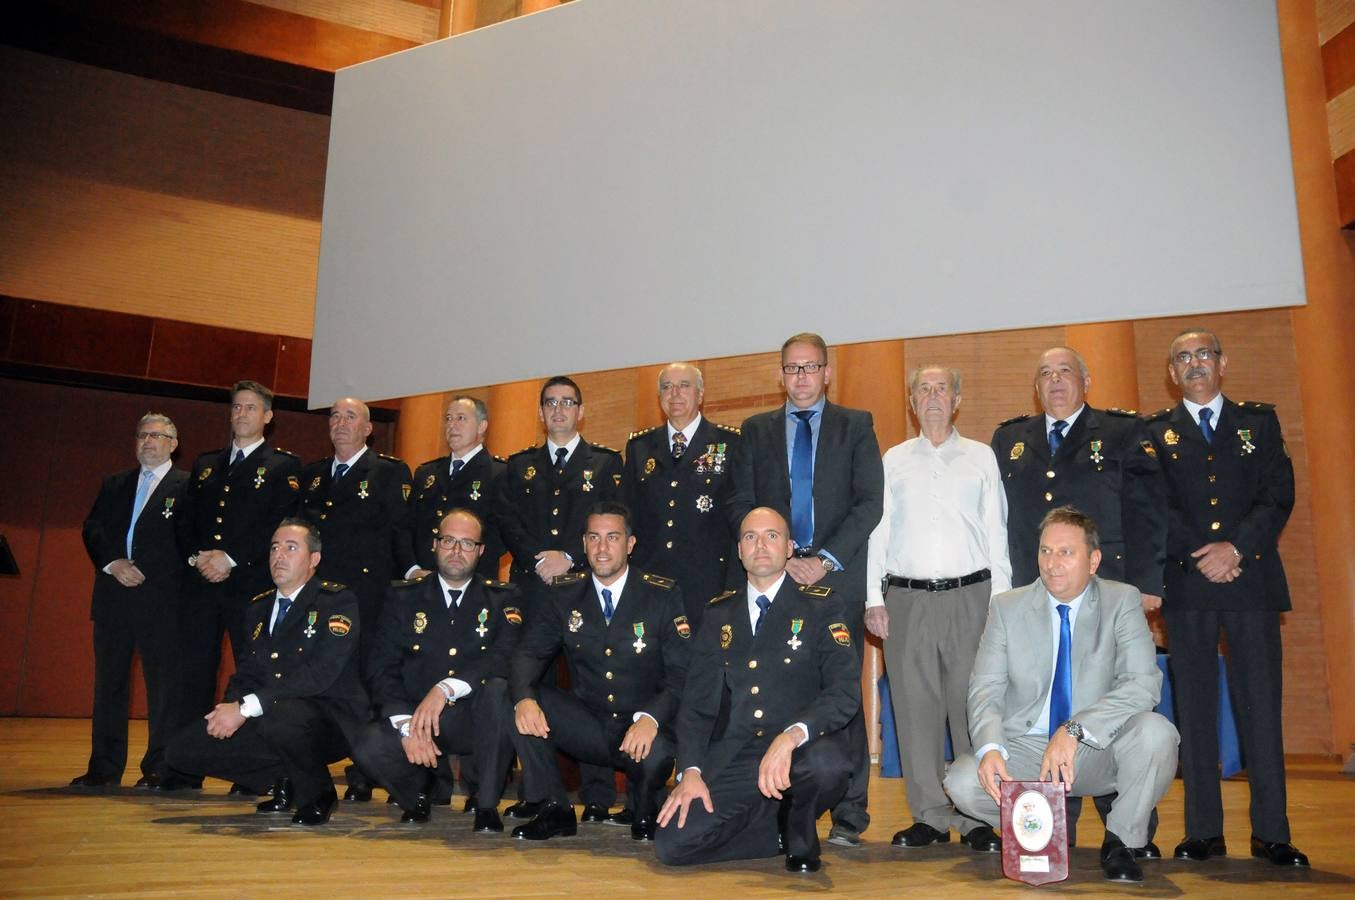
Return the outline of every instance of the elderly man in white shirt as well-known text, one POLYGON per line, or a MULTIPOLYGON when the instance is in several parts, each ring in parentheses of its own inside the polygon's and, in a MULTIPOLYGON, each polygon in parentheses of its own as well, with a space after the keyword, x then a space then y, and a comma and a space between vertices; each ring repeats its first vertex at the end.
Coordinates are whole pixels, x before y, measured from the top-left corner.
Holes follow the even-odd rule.
POLYGON ((943 789, 945 733, 948 722, 955 754, 971 752, 966 714, 967 686, 992 596, 1012 587, 1006 528, 1006 501, 996 460, 989 445, 962 437, 952 423, 961 401, 961 375, 956 369, 928 364, 912 371, 908 383, 910 404, 922 433, 885 452, 884 515, 869 539, 866 611, 866 627, 883 641, 906 795, 914 823, 893 836, 894 847, 917 848, 949 841, 952 826, 975 852, 999 852, 1001 840, 987 824, 957 812, 943 789))

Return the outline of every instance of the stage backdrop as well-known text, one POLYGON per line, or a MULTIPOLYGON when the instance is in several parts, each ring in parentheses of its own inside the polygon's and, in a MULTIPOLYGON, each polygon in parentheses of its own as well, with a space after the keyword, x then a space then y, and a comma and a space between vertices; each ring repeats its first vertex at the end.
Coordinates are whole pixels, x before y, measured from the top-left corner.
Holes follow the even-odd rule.
POLYGON ((818 329, 832 343, 1299 304, 1304 296, 1274 0, 1027 0, 842 0, 578 0, 567 5, 342 70, 337 74, 325 195, 310 398, 316 406, 348 393, 377 398, 694 357, 707 359, 765 350, 799 327, 818 329))

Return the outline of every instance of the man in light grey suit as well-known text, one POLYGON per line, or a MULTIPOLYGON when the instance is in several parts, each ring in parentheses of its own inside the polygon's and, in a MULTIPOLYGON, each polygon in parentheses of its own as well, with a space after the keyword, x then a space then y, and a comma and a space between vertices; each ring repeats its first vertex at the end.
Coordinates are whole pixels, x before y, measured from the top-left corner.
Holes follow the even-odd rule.
POLYGON ((1101 861, 1106 880, 1136 882, 1144 880, 1133 850, 1147 843, 1149 816, 1175 775, 1179 737, 1171 722, 1152 711, 1160 696, 1161 676, 1137 588, 1094 577, 1101 558, 1095 522, 1070 506, 1051 509, 1042 522, 1038 553, 1040 580, 994 597, 971 675, 967 707, 974 755, 962 755, 952 766, 944 785, 959 810, 999 827, 1000 780, 1062 780, 1074 796, 1093 796, 1119 792, 1108 819, 1101 861))

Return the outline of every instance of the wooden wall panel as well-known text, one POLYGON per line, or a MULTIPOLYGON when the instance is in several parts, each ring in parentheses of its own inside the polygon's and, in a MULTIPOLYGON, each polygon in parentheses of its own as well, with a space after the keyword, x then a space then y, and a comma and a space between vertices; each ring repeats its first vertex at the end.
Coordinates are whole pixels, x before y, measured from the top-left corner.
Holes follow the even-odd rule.
POLYGON ((273 382, 278 360, 280 339, 275 335, 159 320, 156 324, 154 341, 148 366, 148 376, 154 379, 180 383, 209 385, 218 383, 223 373, 232 373, 231 380, 251 379, 267 384, 273 382))
POLYGON ((150 318, 97 310, 85 310, 29 301, 19 301, 16 308, 11 359, 23 363, 139 377, 145 376, 154 325, 150 318))

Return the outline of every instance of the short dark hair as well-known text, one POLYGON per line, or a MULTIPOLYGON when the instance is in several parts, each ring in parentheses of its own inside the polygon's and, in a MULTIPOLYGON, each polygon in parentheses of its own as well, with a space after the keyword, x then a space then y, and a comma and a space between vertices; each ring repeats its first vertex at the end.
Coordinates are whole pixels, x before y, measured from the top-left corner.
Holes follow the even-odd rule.
POLYGON ((462 507, 454 507, 438 520, 438 533, 441 534, 441 529, 443 522, 452 517, 460 515, 474 520, 480 529, 482 539, 484 535, 484 522, 482 518, 472 510, 462 507))
POLYGON ((1080 528, 1083 532, 1089 553, 1099 549, 1099 533, 1095 521, 1088 515, 1069 505, 1065 505, 1049 510, 1042 519, 1040 526, 1041 536, 1046 528, 1054 524, 1071 525, 1080 528))
POLYGON ((616 516, 623 519, 626 537, 630 537, 633 533, 631 514, 629 507, 618 501, 606 500, 595 503, 588 511, 588 519, 597 516, 616 516))
POLYGON ((313 553, 321 552, 322 544, 321 537, 318 527, 313 523, 306 519, 298 517, 287 517, 280 521, 275 531, 285 527, 296 527, 305 530, 307 536, 306 540, 308 551, 313 553))
POLYGON ((557 375, 547 380, 543 385, 540 392, 539 406, 544 406, 546 399, 546 392, 549 388, 560 385, 568 386, 574 390, 576 402, 581 406, 583 402, 583 398, 581 390, 575 381, 573 381, 570 377, 562 375, 557 375))
POLYGON ((251 380, 242 380, 236 382, 232 388, 230 396, 232 401, 239 392, 248 391, 255 393, 263 400, 265 410, 271 410, 274 402, 274 393, 267 387, 259 382, 251 380))
POLYGON ((473 406, 478 421, 483 422, 488 421, 489 417, 489 412, 486 403, 480 398, 468 395, 456 395, 451 402, 454 403, 464 401, 470 402, 473 406))
POLYGON ((810 332, 801 332, 786 339, 781 348, 781 358, 784 362, 786 352, 790 345, 801 343, 809 344, 816 347, 823 356, 825 364, 828 358, 828 349, 825 341, 819 334, 810 332))

